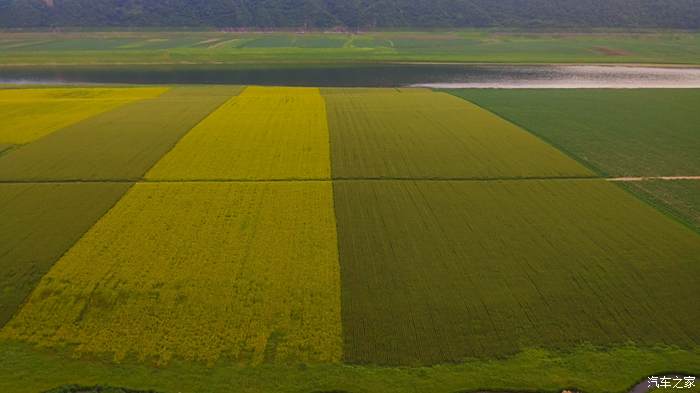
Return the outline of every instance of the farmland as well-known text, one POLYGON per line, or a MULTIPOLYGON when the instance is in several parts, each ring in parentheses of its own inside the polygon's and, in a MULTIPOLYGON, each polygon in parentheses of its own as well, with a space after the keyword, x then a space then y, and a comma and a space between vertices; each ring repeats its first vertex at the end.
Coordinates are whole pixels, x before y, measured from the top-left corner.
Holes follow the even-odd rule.
MULTIPOLYGON (((700 114, 696 109, 700 104, 700 90, 671 89, 655 90, 456 90, 451 92, 509 120, 556 146, 599 174, 613 177, 700 176, 700 161, 697 124, 700 124, 700 114)), ((656 182, 630 185, 629 189, 644 197, 650 197, 652 202, 662 204, 664 209, 697 226, 697 195, 691 191, 684 192, 682 184, 695 183, 656 182)))
POLYGON ((0 268, 4 272, 0 277, 0 324, 4 325, 42 277, 51 267, 55 260, 71 247, 122 195, 129 188, 129 184, 0 184, 0 208, 3 213, 0 223, 0 268))
POLYGON ((297 178, 328 179, 330 175, 328 129, 326 118, 325 104, 317 88, 279 88, 249 87, 241 94, 231 99, 186 135, 174 149, 160 161, 147 175, 147 179, 293 179, 297 178))
POLYGON ((348 178, 505 178, 528 177, 583 177, 591 175, 588 170, 514 125, 476 106, 446 94, 417 89, 394 90, 390 89, 365 90, 361 89, 324 89, 323 93, 327 101, 328 120, 332 143, 333 177, 337 179, 348 178))
POLYGON ((0 157, 0 180, 71 180, 138 179, 192 127, 238 91, 236 87, 180 87, 174 88, 155 98, 125 105, 64 128, 8 154, 0 157))
POLYGON ((340 360, 341 352, 338 260, 330 183, 206 184, 183 183, 179 184, 138 184, 65 255, 44 278, 15 319, 3 331, 3 336, 44 345, 76 343, 75 352, 112 353, 115 360, 122 360, 128 354, 165 364, 174 357, 213 364, 222 356, 241 362, 331 362, 340 360), (139 324, 123 323, 132 318, 138 318, 139 324))
POLYGON ((425 62, 550 63, 593 63, 700 64, 700 36, 697 32, 640 30, 636 32, 597 31, 561 33, 484 29, 423 32, 411 31, 381 31, 356 33, 230 32, 207 31, 174 32, 0 32, 0 64, 20 66, 37 65, 82 65, 207 64, 222 63, 232 65, 251 64, 332 63, 425 62))
MULTIPOLYGON (((0 392, 33 393, 65 385, 108 385, 164 392, 365 392, 558 391, 571 387, 586 392, 623 392, 643 377, 660 372, 700 373, 700 314, 695 306, 700 270, 700 234, 693 230, 698 181, 610 182, 610 174, 680 174, 695 167, 698 136, 694 128, 697 91, 599 91, 603 106, 595 106, 585 92, 517 92, 450 92, 421 89, 359 89, 196 85, 147 88, 154 92, 39 135, 31 127, 13 132, 35 136, 0 153, 0 392), (667 122, 654 125, 653 109, 667 122), (543 107, 564 118, 557 124, 543 107), (639 120, 629 114, 640 106, 639 120), (573 113, 576 104, 588 113, 573 113)), ((39 95, 49 103, 69 95, 129 96, 144 88, 125 87, 0 89, 0 94, 39 95)))
POLYGON ((630 182, 624 183, 624 186, 637 193, 643 198, 647 199, 653 204, 684 221, 700 232, 700 182, 692 180, 676 180, 672 181, 662 180, 647 180, 649 181, 630 182))
POLYGON ((694 109, 700 106, 700 89, 666 89, 608 90, 546 89, 534 90, 472 89, 451 91, 455 94, 517 124, 575 157, 600 174, 612 176, 686 176, 700 173, 700 157, 697 153, 697 126, 700 122, 700 113, 694 109))
POLYGON ((13 89, 0 91, 0 111, 3 115, 0 124, 0 143, 13 144, 24 144, 40 138, 51 132, 135 100, 151 98, 165 91, 160 88, 111 89, 76 89, 13 89))
POLYGON ((353 362, 415 365, 456 361, 466 357, 502 356, 527 346, 565 348, 582 341, 602 346, 632 340, 642 345, 665 344, 694 345, 698 338, 693 331, 700 315, 681 312, 693 307, 700 242, 697 235, 649 208, 608 182, 595 180, 546 180, 538 181, 466 182, 339 182, 335 187, 343 286, 343 313, 346 359, 353 362), (671 293, 656 283, 675 282, 671 293), (673 306, 665 303, 674 293, 681 294, 673 306), (650 313, 660 316, 658 320, 647 318, 650 313), (669 237, 658 237, 660 231, 669 237))

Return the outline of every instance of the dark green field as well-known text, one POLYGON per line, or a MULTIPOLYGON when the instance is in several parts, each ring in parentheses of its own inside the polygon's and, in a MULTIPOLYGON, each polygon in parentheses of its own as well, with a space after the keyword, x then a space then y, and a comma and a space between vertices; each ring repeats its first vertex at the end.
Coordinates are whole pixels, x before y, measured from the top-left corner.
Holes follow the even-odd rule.
POLYGON ((700 181, 696 180, 647 180, 649 181, 629 182, 622 183, 623 185, 661 209, 676 217, 680 220, 685 222, 700 232, 700 181))
POLYGON ((455 182, 431 181, 401 182, 338 182, 334 185, 343 285, 343 313, 346 360, 355 363, 418 365, 458 361, 466 357, 501 357, 532 347, 563 350, 582 343, 605 346, 632 341, 643 347, 666 343, 684 347, 697 345, 693 327, 700 323, 697 313, 684 314, 695 301, 696 267, 700 261, 700 242, 697 235, 663 216, 609 182, 598 180, 561 180, 515 181, 455 182), (671 287, 659 286, 659 282, 674 282, 671 287))
POLYGON ((700 155, 697 150, 698 128, 700 119, 700 89, 642 89, 630 90, 600 89, 536 90, 470 89, 451 92, 489 110, 522 127, 577 158, 600 174, 610 176, 687 176, 700 174, 700 155))
MULTIPOLYGON (((700 89, 583 90, 470 90, 451 90, 451 92, 495 113, 529 131, 555 146, 603 176, 620 177, 700 176, 700 146, 698 125, 700 121, 700 89)), ((696 182, 661 181, 629 184, 628 189, 694 226, 698 226, 696 182)))

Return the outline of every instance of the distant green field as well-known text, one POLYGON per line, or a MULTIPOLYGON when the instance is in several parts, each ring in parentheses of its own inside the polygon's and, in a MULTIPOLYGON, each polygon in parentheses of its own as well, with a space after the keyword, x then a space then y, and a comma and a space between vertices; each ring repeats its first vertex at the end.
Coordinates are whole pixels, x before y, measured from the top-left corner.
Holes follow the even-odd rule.
POLYGON ((303 34, 283 33, 189 32, 150 32, 20 33, 6 32, 0 33, 0 65, 17 64, 112 64, 135 63, 238 63, 385 62, 390 61, 447 62, 546 63, 655 63, 700 64, 700 34, 692 32, 595 32, 583 33, 561 32, 500 32, 492 30, 458 30, 430 32, 368 32, 359 34, 337 33, 309 33, 303 34))

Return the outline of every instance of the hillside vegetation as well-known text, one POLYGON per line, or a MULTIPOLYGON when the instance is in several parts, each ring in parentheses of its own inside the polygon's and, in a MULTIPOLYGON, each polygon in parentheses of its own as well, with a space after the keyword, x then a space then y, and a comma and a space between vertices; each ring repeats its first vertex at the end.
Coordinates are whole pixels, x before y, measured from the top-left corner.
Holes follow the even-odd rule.
POLYGON ((265 28, 349 28, 444 27, 643 27, 700 28, 700 0, 502 0, 218 0, 0 0, 0 27, 133 26, 175 27, 192 26, 265 28))

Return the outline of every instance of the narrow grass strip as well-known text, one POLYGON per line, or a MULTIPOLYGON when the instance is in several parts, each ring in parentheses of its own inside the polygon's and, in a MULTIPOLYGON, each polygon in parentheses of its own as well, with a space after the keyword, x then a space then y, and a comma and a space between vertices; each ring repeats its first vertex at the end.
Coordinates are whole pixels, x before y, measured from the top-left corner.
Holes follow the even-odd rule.
POLYGON ((64 351, 46 350, 38 351, 25 344, 0 342, 0 357, 3 362, 0 368, 0 391, 16 393, 34 393, 69 384, 92 385, 113 385, 145 390, 152 389, 164 393, 195 393, 264 392, 287 393, 336 392, 429 393, 484 392, 529 392, 558 393, 567 388, 573 391, 592 392, 628 393, 633 385, 651 375, 659 375, 670 372, 700 375, 700 349, 683 350, 667 347, 648 347, 622 346, 604 350, 588 346, 582 346, 563 352, 530 349, 509 357, 497 359, 469 359, 462 363, 427 367, 383 367, 334 364, 286 365, 264 365, 252 368, 229 363, 219 363, 213 367, 184 361, 174 361, 167 367, 153 367, 128 361, 117 366, 108 362, 72 358, 64 351))

